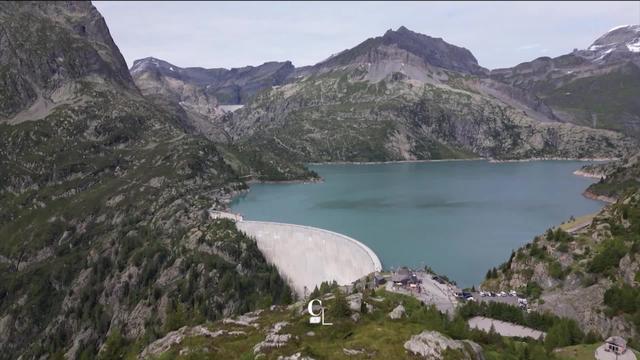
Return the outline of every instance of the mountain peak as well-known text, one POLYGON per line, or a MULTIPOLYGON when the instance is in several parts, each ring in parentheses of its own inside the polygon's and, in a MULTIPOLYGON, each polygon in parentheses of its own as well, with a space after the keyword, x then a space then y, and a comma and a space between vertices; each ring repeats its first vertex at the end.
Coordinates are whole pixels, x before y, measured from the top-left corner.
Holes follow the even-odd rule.
MULTIPOLYGON (((640 25, 622 25, 612 29, 594 41, 594 42, 589 48, 589 50, 595 50, 606 47, 610 48, 613 46, 624 45, 628 48, 630 44, 633 49, 634 45, 639 42, 640 36, 640 25)), ((630 48, 627 50, 634 52, 640 51, 637 45, 634 46, 638 49, 634 51, 630 48)))
POLYGON ((388 33, 415 33, 404 26, 400 26, 397 30, 389 29, 385 34, 385 35, 388 33))
POLYGON ((18 118, 35 119, 44 117, 58 105, 84 96, 81 92, 75 90, 77 85, 82 83, 103 89, 109 87, 138 92, 127 68, 126 62, 113 41, 104 19, 90 2, 2 2, 0 6, 0 22, 2 26, 0 63, 11 72, 3 72, 3 88, 10 92, 11 101, 3 101, 0 105, 0 119, 14 119, 18 118), (38 46, 23 46, 33 43, 34 39, 38 39, 38 46), (35 109, 47 109, 42 111, 35 109))
POLYGON ((166 61, 153 57, 145 57, 147 58, 138 59, 134 61, 132 66, 129 72, 133 75, 140 72, 153 70, 175 72, 180 69, 180 68, 166 61))
MULTIPOLYGON (((399 62, 403 69, 411 56, 424 66, 429 65, 449 70, 470 74, 484 74, 487 70, 479 66, 477 60, 469 50, 450 44, 440 38, 436 38, 412 31, 401 25, 397 30, 389 29, 381 36, 368 39, 353 48, 343 51, 316 65, 323 68, 363 64, 374 64, 384 62, 399 62), (401 59, 400 52, 404 53, 405 60, 401 59)), ((386 69, 396 68, 392 66, 386 69)))
POLYGON ((616 62, 624 60, 636 59, 640 51, 640 25, 624 25, 613 28, 604 34, 597 39, 585 50, 579 51, 577 54, 594 62, 599 63, 605 63, 616 62))

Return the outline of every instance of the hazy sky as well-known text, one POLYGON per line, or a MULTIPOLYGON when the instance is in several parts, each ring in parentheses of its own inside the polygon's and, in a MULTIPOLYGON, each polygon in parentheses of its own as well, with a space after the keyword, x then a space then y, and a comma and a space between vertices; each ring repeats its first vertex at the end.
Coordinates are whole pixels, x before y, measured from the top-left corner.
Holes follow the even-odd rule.
POLYGON ((488 68, 508 67, 542 56, 556 56, 570 52, 574 48, 586 48, 598 37, 616 25, 640 23, 640 1, 628 2, 418 2, 155 2, 97 2, 93 3, 106 19, 113 37, 130 66, 135 59, 152 56, 168 61, 178 66, 225 67, 239 67, 247 65, 258 65, 267 61, 291 60, 296 66, 310 65, 319 62, 332 54, 354 46, 368 38, 381 35, 388 29, 403 25, 411 30, 443 39, 450 43, 468 48, 476 57, 481 65, 488 68))

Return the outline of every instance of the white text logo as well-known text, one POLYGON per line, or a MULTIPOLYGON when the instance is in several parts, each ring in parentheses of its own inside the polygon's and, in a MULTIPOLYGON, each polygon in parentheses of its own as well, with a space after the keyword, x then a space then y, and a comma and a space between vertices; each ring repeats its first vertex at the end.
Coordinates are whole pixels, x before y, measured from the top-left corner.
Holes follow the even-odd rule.
POLYGON ((324 317, 325 313, 325 309, 322 304, 321 300, 317 299, 314 299, 309 302, 308 307, 308 312, 311 316, 309 320, 310 324, 333 325, 332 323, 326 323, 324 317), (315 309, 318 311, 313 311, 315 306, 315 309))

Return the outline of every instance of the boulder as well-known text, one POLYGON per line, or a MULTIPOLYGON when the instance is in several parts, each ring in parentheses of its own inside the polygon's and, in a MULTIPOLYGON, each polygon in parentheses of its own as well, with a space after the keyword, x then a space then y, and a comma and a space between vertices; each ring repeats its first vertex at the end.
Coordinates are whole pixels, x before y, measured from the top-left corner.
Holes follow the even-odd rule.
POLYGON ((363 296, 361 293, 358 293, 347 296, 346 299, 349 304, 351 311, 360 312, 362 303, 363 296))
POLYGON ((388 315, 391 319, 399 319, 405 316, 407 314, 403 305, 399 305, 391 311, 388 315))

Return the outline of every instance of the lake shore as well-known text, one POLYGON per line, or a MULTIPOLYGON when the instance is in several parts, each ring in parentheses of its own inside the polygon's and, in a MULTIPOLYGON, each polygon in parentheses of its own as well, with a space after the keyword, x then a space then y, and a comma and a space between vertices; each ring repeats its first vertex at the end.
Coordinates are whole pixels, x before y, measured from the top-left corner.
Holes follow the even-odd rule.
POLYGON ((606 178, 606 175, 604 173, 592 172, 587 171, 582 169, 580 169, 573 172, 574 175, 585 177, 589 178, 602 179, 606 178))
POLYGON ((589 199, 601 201, 611 204, 616 202, 618 200, 614 198, 602 195, 599 195, 595 194, 588 190, 585 190, 582 195, 589 199))
POLYGON ((370 165, 391 164, 414 163, 420 163, 443 162, 452 162, 473 161, 477 161, 488 160, 484 158, 470 158, 468 159, 437 159, 415 160, 400 160, 382 161, 360 162, 339 161, 331 162, 316 162, 306 163, 305 165, 319 166, 326 165, 370 165))
POLYGON ((244 182, 248 185, 255 184, 306 184, 321 183, 325 180, 321 177, 317 178, 310 179, 288 180, 261 180, 253 179, 244 182))
POLYGON ((474 161, 486 161, 490 163, 515 163, 522 162, 545 161, 571 161, 594 162, 602 162, 619 160, 619 158, 563 158, 559 157, 539 158, 513 159, 498 159, 477 157, 479 158, 474 158, 458 159, 454 158, 448 159, 435 159, 413 160, 400 160, 382 161, 360 162, 339 161, 331 162, 314 162, 306 163, 306 165, 316 166, 329 165, 369 165, 392 164, 415 163, 455 162, 474 161))
POLYGON ((570 161, 593 162, 600 162, 615 161, 620 159, 618 158, 572 158, 552 157, 547 158, 539 158, 517 159, 507 160, 489 159, 489 162, 494 163, 500 163, 521 162, 546 161, 570 161))

